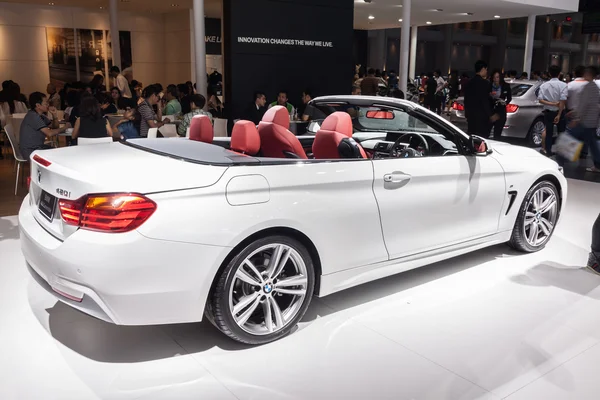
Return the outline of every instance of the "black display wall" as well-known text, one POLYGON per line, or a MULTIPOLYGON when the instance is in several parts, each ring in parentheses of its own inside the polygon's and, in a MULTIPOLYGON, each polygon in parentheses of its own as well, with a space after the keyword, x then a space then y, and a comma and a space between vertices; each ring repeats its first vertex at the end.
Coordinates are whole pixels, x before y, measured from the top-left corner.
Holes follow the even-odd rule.
POLYGON ((353 74, 353 0, 224 0, 224 15, 225 99, 230 119, 241 118, 244 110, 253 100, 253 93, 258 90, 266 92, 268 102, 275 101, 279 90, 288 90, 290 104, 298 106, 302 105, 301 94, 306 88, 316 95, 339 94, 350 94, 353 74))
POLYGON ((205 36, 206 54, 211 55, 221 55, 222 50, 221 37, 221 20, 217 18, 205 18, 205 36))

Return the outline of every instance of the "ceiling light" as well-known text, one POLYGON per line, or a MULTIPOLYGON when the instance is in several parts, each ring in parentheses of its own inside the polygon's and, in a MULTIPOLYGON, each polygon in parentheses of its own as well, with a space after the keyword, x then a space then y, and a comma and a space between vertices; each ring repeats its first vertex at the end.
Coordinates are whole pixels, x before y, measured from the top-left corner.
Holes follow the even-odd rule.
POLYGON ((130 0, 119 0, 123 3, 127 3, 131 1, 130 0))
POLYGON ((105 8, 102 6, 98 7, 102 10, 105 8))
POLYGON ((427 25, 431 25, 433 23, 431 21, 427 21, 426 23, 427 25))
POLYGON ((50 2, 48 3, 50 6, 54 6, 56 4, 54 2, 50 2))
POLYGON ((460 15, 467 16, 471 16, 475 14, 471 12, 465 12, 463 13, 458 14, 460 15))
POLYGON ((372 15, 369 15, 368 18, 370 20, 372 20, 376 18, 372 15))
POLYGON ((498 19, 502 17, 498 15, 496 15, 495 14, 494 18, 498 19))
POLYGON ((399 18, 399 22, 402 22, 404 20, 400 19, 399 18))
POLYGON ((171 4, 172 7, 177 7, 180 5, 176 4, 171 4))

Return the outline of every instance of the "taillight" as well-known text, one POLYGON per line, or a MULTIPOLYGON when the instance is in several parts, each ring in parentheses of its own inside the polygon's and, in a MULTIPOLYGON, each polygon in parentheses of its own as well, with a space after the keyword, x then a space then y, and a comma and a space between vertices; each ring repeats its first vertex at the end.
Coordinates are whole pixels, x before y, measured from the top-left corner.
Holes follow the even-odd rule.
POLYGON ((32 177, 28 176, 26 181, 27 187, 28 190, 30 187, 31 182, 31 178, 32 177))
POLYGON ((464 105, 460 103, 456 102, 454 102, 452 108, 455 110, 460 111, 464 111, 464 105))
POLYGON ((34 155, 33 160, 45 167, 49 167, 51 164, 52 163, 44 159, 38 155, 36 155, 38 154, 34 155))
POLYGON ((517 112, 518 108, 519 108, 518 105, 512 104, 508 104, 506 107, 507 114, 508 113, 513 113, 517 112))
POLYGON ((115 233, 128 232, 141 226, 156 210, 156 203, 142 195, 129 193, 121 193, 117 194, 108 194, 88 195, 74 201, 68 200, 59 200, 59 207, 63 221, 69 225, 78 226, 83 229, 115 233))

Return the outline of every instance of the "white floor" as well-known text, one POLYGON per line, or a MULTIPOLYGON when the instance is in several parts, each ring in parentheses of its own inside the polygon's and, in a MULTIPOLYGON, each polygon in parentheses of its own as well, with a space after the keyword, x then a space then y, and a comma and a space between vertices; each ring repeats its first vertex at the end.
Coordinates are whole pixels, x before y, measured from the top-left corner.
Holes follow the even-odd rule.
POLYGON ((93 319, 57 302, 30 280, 20 253, 16 217, 0 218, 0 399, 265 399, 439 399, 582 400, 600 399, 600 277, 583 270, 589 248, 591 227, 600 210, 600 185, 571 180, 568 206, 561 224, 547 249, 535 255, 519 255, 503 245, 359 287, 314 302, 299 330, 284 340, 258 348, 242 347, 224 337, 208 323, 160 327, 118 327, 93 319))

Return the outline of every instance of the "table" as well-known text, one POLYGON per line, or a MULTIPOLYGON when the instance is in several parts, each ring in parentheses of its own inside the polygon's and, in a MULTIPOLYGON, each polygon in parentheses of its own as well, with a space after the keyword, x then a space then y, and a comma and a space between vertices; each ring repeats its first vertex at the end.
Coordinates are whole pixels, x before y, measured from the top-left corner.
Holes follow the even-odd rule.
POLYGON ((306 133, 309 122, 310 121, 290 121, 290 126, 289 130, 296 136, 305 134, 306 133))

